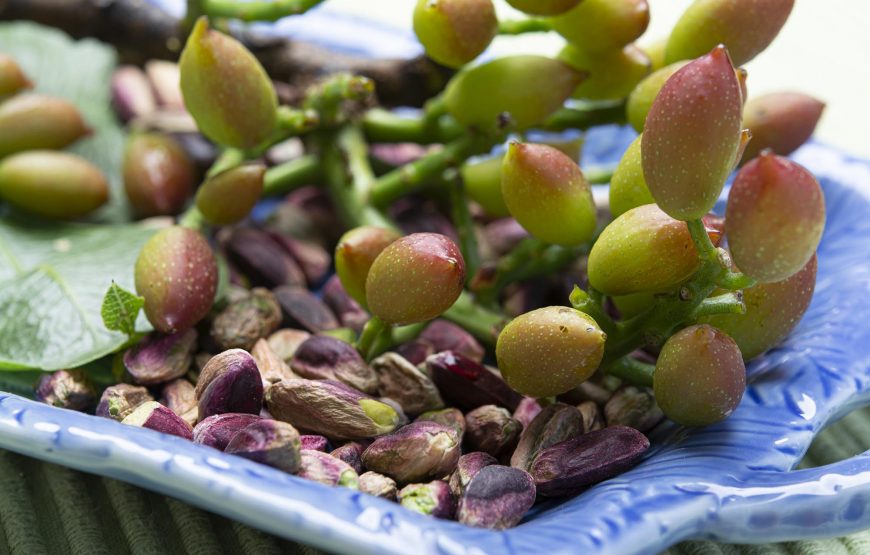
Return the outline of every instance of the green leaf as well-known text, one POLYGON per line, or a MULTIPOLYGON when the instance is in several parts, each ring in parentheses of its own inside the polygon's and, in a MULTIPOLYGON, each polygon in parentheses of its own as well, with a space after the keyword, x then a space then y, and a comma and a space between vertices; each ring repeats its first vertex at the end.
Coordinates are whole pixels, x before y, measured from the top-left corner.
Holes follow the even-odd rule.
POLYGON ((121 332, 129 336, 134 335, 136 319, 144 305, 144 298, 126 290, 113 281, 106 293, 101 308, 101 316, 104 324, 107 329, 121 332))
MULTIPOLYGON (((0 370, 32 368, 45 370, 76 367, 113 352, 123 346, 128 339, 125 334, 104 328, 100 315, 104 294, 113 281, 125 289, 133 289, 133 268, 140 249, 155 230, 143 225, 101 225, 47 222, 28 217, 0 217, 0 345, 0 370)), ((137 322, 137 331, 148 331, 150 327, 143 315, 137 322)))
POLYGON ((110 202, 89 219, 96 222, 118 222, 129 221, 129 206, 123 190, 121 171, 124 144, 126 139, 124 130, 120 126, 110 106, 110 79, 116 64, 116 53, 111 47, 91 39, 74 41, 61 31, 31 23, 18 22, 0 24, 0 52, 12 56, 35 84, 35 91, 67 99, 79 108, 93 133, 90 137, 76 142, 69 150, 82 156, 102 169, 111 183, 110 202))

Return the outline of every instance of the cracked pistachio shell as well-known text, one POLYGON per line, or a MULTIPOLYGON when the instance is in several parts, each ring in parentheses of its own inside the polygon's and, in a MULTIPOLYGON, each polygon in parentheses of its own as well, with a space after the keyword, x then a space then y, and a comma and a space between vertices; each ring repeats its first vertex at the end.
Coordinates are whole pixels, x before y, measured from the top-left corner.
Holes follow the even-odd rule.
POLYGON ((736 65, 742 65, 751 60, 771 43, 781 29, 793 8, 794 0, 695 0, 687 9, 673 27, 666 48, 666 62, 670 63, 680 60, 695 58, 702 55, 718 44, 724 44, 728 49, 736 65))
POLYGON ((32 93, 24 93, 0 103, 0 157, 23 151, 43 149, 50 150, 61 149, 91 133, 77 108, 65 99, 32 93))
POLYGON ((154 133, 138 133, 130 136, 127 142, 123 162, 123 178, 126 195, 138 216, 145 217, 178 214, 184 207, 193 191, 195 175, 195 167, 181 146, 171 136, 154 133))
POLYGON ((146 402, 154 401, 154 399, 145 387, 126 384, 122 383, 108 387, 104 390, 97 407, 95 415, 121 421, 140 405, 146 402))
POLYGON ((447 483, 441 480, 436 480, 431 482, 410 484, 398 491, 397 500, 403 507, 419 513, 437 518, 453 519, 456 508, 456 501, 447 483))
POLYGON ((721 421, 732 413, 742 398, 746 385, 746 371, 741 353, 735 341, 724 332, 706 324, 688 326, 671 336, 665 343, 659 355, 653 377, 653 387, 656 402, 667 417, 676 422, 688 426, 702 426, 721 421))
POLYGON ((540 123, 562 106, 585 76, 559 60, 537 55, 516 55, 501 58, 463 70, 450 80, 444 94, 448 112, 463 125, 492 129, 506 114, 517 130, 525 129, 540 123))
POLYGON ((581 0, 507 0, 507 3, 514 8, 528 14, 533 15, 551 16, 560 14, 572 9, 579 4, 581 0))
POLYGON ((31 150, 6 157, 0 161, 0 198, 19 209, 47 218, 64 219, 76 218, 88 214, 105 204, 109 197, 109 187, 105 175, 95 166, 81 157, 69 153, 44 150, 31 150))
POLYGON ((467 444, 472 450, 485 452, 497 458, 510 454, 516 445, 522 430, 522 424, 511 417, 511 412, 504 408, 493 405, 484 405, 471 411, 465 416, 466 422, 466 431, 464 439, 467 444))
POLYGON ((0 54, 0 97, 14 94, 23 90, 32 88, 33 84, 26 76, 16 61, 11 57, 5 54, 0 54))
POLYGON ((817 269, 817 257, 813 256, 803 269, 782 281, 759 284, 743 290, 743 299, 746 309, 745 314, 723 314, 704 317, 700 321, 718 328, 734 339, 740 349, 744 360, 748 361, 777 345, 794 329, 807 309, 812 298, 815 285, 817 269))
POLYGON ((395 352, 388 352, 378 357, 371 362, 371 367, 377 376, 377 390, 379 395, 395 400, 406 414, 415 415, 444 408, 444 403, 438 390, 430 377, 416 366, 395 352))
POLYGON ((606 52, 593 52, 568 44, 558 53, 558 58, 581 72, 588 73, 588 77, 573 91, 572 97, 577 99, 594 100, 616 100, 626 98, 634 89, 651 72, 651 63, 645 52, 633 45, 606 52))
POLYGON ((597 368, 603 356, 606 336, 591 317, 573 308, 558 306, 551 306, 538 309, 521 315, 510 322, 498 337, 496 351, 499 368, 506 382, 517 391, 525 395, 540 397, 554 396, 568 391, 589 378, 597 368))
POLYGON ((785 156, 793 152, 810 138, 826 106, 823 102, 804 94, 792 92, 770 93, 751 99, 744 106, 743 126, 750 130, 752 138, 744 150, 742 161, 746 162, 758 156, 763 150, 768 149, 779 155, 785 156))
POLYGON ((683 282, 695 272, 700 263, 686 223, 672 218, 666 214, 653 203, 629 210, 618 217, 606 227, 593 246, 588 259, 588 278, 591 286, 607 295, 625 295, 641 292, 660 292, 671 288, 683 282))
POLYGON ((502 178, 503 154, 490 157, 467 161, 461 166, 460 171, 465 190, 469 198, 481 205, 488 216, 496 217, 504 217, 510 214, 501 192, 502 178))
POLYGON ((407 425, 393 433, 376 439, 363 453, 363 463, 366 468, 391 477, 400 483, 416 482, 429 479, 438 479, 449 475, 455 468, 461 453, 460 442, 454 429, 429 421, 419 421, 407 425))
POLYGON ((647 0, 583 0, 575 8, 550 20, 550 26, 570 43, 591 52, 605 52, 617 50, 632 42, 643 34, 649 24, 650 16, 647 0))
POLYGON ((516 526, 534 503, 536 498, 536 488, 534 478, 524 470, 500 465, 490 465, 481 469, 471 480, 459 500, 457 518, 459 522, 471 526, 501 530, 516 526))
POLYGON ((387 246, 377 257, 372 264, 366 280, 366 296, 371 313, 387 323, 395 325, 404 325, 431 320, 452 306, 462 291, 465 280, 465 263, 458 246, 446 236, 435 233, 415 233, 399 239, 387 246))
POLYGON ((155 401, 150 401, 142 404, 120 422, 124 424, 151 429, 163 433, 178 436, 191 441, 193 438, 191 426, 172 411, 166 407, 155 401))
POLYGON ((659 92, 669 78, 689 62, 679 61, 656 70, 637 84, 628 96, 626 107, 626 114, 628 121, 637 132, 642 133, 647 116, 654 101, 659 92))
POLYGON ((346 292, 363 307, 367 307, 365 285, 369 271, 375 259, 386 247, 402 236, 394 230, 372 226, 362 226, 350 230, 341 237, 335 249, 335 258, 336 272, 346 292))
POLYGON ((535 237, 545 242, 568 246, 574 246, 588 241, 594 233, 596 221, 596 210, 589 185, 576 162, 557 149, 546 145, 510 142, 503 166, 502 191, 506 203, 514 218, 535 237))
POLYGON ((247 216, 261 197, 263 189, 263 181, 266 169, 263 164, 245 164, 220 173, 206 180, 197 191, 196 200, 196 206, 208 222, 218 225, 226 225, 238 222, 247 216))
POLYGON ((243 148, 255 147, 270 138, 276 126, 277 95, 270 79, 259 62, 239 41, 222 33, 210 29, 206 17, 198 19, 189 37, 179 60, 180 74, 180 84, 185 106, 204 135, 215 142, 228 147, 243 148))
POLYGON ((614 219, 633 208, 655 202, 646 184, 644 177, 641 159, 641 148, 642 134, 633 141, 623 155, 611 179, 609 191, 609 206, 614 219))
POLYGON ((96 391, 84 372, 75 370, 59 370, 49 374, 45 374, 40 378, 35 391, 35 399, 51 406, 81 411, 91 408, 96 401, 96 391))
POLYGON ((211 328, 211 337, 220 349, 226 350, 235 348, 244 349, 250 351, 259 339, 266 337, 278 328, 282 320, 282 313, 276 297, 266 288, 254 288, 249 295, 230 304, 214 317, 211 328))
POLYGON ((804 167, 786 158, 767 152, 745 165, 738 173, 730 192, 726 209, 725 230, 734 263, 742 272, 763 283, 781 281, 801 270, 813 255, 821 239, 826 217, 824 195, 815 177, 804 167))
POLYGON ((147 241, 140 252, 136 262, 134 275, 136 291, 145 298, 145 313, 151 323, 159 332, 170 333, 191 328, 210 311, 216 294, 218 274, 216 259, 206 239, 197 231, 179 226, 172 226, 158 232, 147 241))
POLYGON ((492 0, 418 0, 413 13, 413 27, 418 39, 425 49, 427 56, 447 67, 458 68, 475 58, 484 51, 498 32, 498 22, 492 0))
POLYGON ((642 139, 642 162, 644 176, 648 187, 657 204, 673 218, 684 220, 700 218, 712 209, 738 157, 742 126, 742 94, 737 77, 725 48, 719 45, 709 53, 687 64, 672 75, 664 84, 655 99, 646 118, 642 139))
POLYGON ((652 392, 647 388, 626 385, 617 390, 604 407, 604 415, 608 426, 622 425, 631 427, 643 433, 647 432, 660 422, 664 416, 661 409, 657 406, 652 392))

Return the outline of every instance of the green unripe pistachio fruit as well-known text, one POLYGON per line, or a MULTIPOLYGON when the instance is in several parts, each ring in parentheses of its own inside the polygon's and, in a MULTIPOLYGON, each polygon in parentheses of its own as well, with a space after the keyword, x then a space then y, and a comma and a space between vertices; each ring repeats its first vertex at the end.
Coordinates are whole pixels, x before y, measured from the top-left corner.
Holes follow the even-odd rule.
POLYGON ((173 333, 191 328, 209 312, 213 304, 217 287, 218 271, 215 257, 206 239, 197 231, 179 226, 173 226, 161 230, 151 237, 142 248, 136 261, 134 275, 136 292, 145 298, 144 310, 147 317, 156 330, 165 333, 173 333))
POLYGON ((612 216, 617 217, 631 209, 655 202, 645 182, 641 159, 641 146, 642 136, 638 136, 630 145, 623 155, 612 176, 609 191, 609 205, 612 216))
POLYGON ((255 163, 242 165, 222 172, 206 180, 197 191, 196 200, 196 207, 210 223, 218 225, 226 225, 238 222, 247 216, 262 196, 264 177, 266 169, 264 165, 255 163))
POLYGON ((673 28, 666 49, 666 62, 670 63, 681 60, 692 59, 702 55, 718 44, 724 44, 728 49, 736 66, 743 65, 765 49, 774 39, 784 24, 794 6, 794 0, 695 0, 683 14, 673 28))
POLYGON ((819 184, 812 174, 797 163, 769 152, 763 152, 759 157, 746 164, 737 174, 728 197, 725 230, 734 263, 742 272, 762 283, 781 281, 801 270, 813 255, 820 241, 826 218, 824 196, 819 184))
POLYGON ((525 229, 538 239, 550 243, 568 246, 578 245, 590 240, 595 230, 596 210, 589 185, 578 166, 572 159, 557 149, 547 145, 510 142, 504 161, 502 172, 502 194, 509 211, 525 229))
POLYGON ((642 142, 642 162, 646 183, 657 204, 671 217, 682 220, 701 218, 712 209, 737 158, 742 128, 742 95, 736 74, 724 47, 719 46, 680 69, 667 80, 654 100, 645 121, 642 142))
POLYGON ((559 53, 558 58, 578 70, 588 73, 588 77, 573 92, 572 97, 580 99, 599 100, 615 100, 624 98, 629 95, 639 82, 650 73, 651 63, 643 51, 632 45, 604 52, 593 52, 568 44, 559 53))
POLYGON ((646 77, 631 91, 626 104, 626 113, 628 121, 636 131, 642 132, 647 115, 657 95, 667 80, 688 62, 676 62, 655 71, 646 77))
POLYGON ((521 315, 510 322, 499 335, 496 348, 498 366, 504 380, 519 393, 534 397, 550 397, 566 392, 588 379, 598 367, 603 357, 606 336, 591 317, 573 308, 558 306, 551 306, 538 309, 521 315))
POLYGON ((128 138, 123 161, 123 177, 125 192, 136 214, 141 217, 146 217, 177 214, 182 210, 193 191, 195 175, 195 170, 193 164, 182 147, 171 136, 155 133, 135 133, 128 138))
POLYGON ((78 156, 68 153, 45 150, 33 150, 12 155, 0 161, 0 198, 19 209, 48 218, 69 219, 83 216, 95 210, 107 202, 109 195, 109 189, 106 177, 96 166, 78 156))
POLYGON ((667 42, 667 37, 662 37, 639 47, 646 53, 652 64, 652 71, 655 72, 667 65, 665 62, 665 50, 667 42))
POLYGON ((746 387, 746 371, 741 353, 735 341, 725 333, 711 326, 702 324, 690 326, 671 336, 664 345, 659 355, 653 377, 653 386, 656 402, 669 419, 687 426, 704 426, 720 421, 730 415, 740 402, 746 387))
POLYGON ((11 57, 5 54, 0 53, 0 98, 18 93, 23 90, 32 88, 33 84, 26 76, 16 61, 11 57))
POLYGON ((335 260, 336 272, 346 292, 363 307, 367 307, 366 296, 366 281, 371 267, 378 255, 389 245, 401 237, 399 233, 391 229, 372 226, 362 226, 347 231, 340 239, 335 250, 335 260))
POLYGON ((689 278, 697 269, 700 262, 686 223, 673 219, 653 203, 632 209, 619 216, 605 228, 593 246, 588 259, 588 278, 591 286, 607 295, 625 295, 642 292, 659 292, 671 289, 689 278))
POLYGON ((181 90, 187 110, 192 115, 202 133, 215 142, 228 147, 249 148, 259 145, 272 136, 277 120, 277 95, 270 79, 257 59, 238 41, 222 33, 209 29, 207 18, 197 20, 179 60, 181 90))
POLYGON ((627 295, 615 296, 610 298, 619 311, 621 319, 628 319, 638 315, 652 306, 655 301, 655 294, 647 292, 641 292, 627 295))
POLYGON ((484 51, 498 32, 498 20, 491 0, 418 0, 413 13, 413 26, 418 39, 424 47, 428 56, 440 64, 453 68, 458 68, 471 61, 484 51))
POLYGON ((533 15, 551 16, 560 14, 572 9, 579 4, 581 0, 507 0, 507 3, 514 8, 528 14, 533 15))
POLYGON ((620 49, 632 42, 642 35, 648 26, 650 18, 647 0, 583 0, 575 8, 550 20, 551 27, 572 44, 582 48, 588 52, 606 52, 620 49))
POLYGON ((748 361, 776 346, 794 329, 809 306, 814 291, 817 269, 817 257, 813 256, 803 269, 782 281, 770 283, 761 283, 743 290, 743 298, 746 309, 745 314, 719 314, 701 318, 699 323, 705 323, 720 329, 734 339, 740 349, 744 360, 748 361))
POLYGON ((765 149, 769 149, 776 154, 786 156, 798 148, 810 138, 820 118, 825 107, 824 103, 805 94, 789 92, 769 94, 750 99, 744 106, 744 114, 743 125, 750 130, 752 137, 743 154, 743 161, 748 161, 756 157, 765 149))
POLYGON ((64 148, 79 139, 91 133, 77 108, 72 104, 64 99, 33 93, 27 93, 10 98, 0 105, 0 157, 27 150, 48 149, 52 150, 64 148))
POLYGON ((488 216, 499 218, 509 215, 509 211, 505 203, 502 193, 502 175, 503 155, 497 155, 482 159, 468 161, 461 166, 460 173, 467 195, 473 200, 482 206, 488 216))
POLYGON ((474 126, 489 130, 499 125, 500 116, 507 114, 516 128, 522 130, 540 123, 562 106, 585 76, 559 60, 537 55, 518 55, 505 57, 463 70, 451 79, 446 88, 444 96, 448 112, 460 123, 467 126, 474 126))
POLYGON ((462 291, 465 279, 465 263, 458 246, 448 237, 435 233, 416 233, 401 238, 387 246, 375 259, 368 273, 366 281, 366 298, 370 312, 390 325, 404 325, 431 320, 452 306, 462 291))

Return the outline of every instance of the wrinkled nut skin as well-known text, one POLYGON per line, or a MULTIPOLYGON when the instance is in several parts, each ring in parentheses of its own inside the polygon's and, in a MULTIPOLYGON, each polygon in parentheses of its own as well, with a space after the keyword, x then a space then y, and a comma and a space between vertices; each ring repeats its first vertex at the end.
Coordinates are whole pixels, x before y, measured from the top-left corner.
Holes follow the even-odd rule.
POLYGON ((291 379, 297 377, 288 364, 274 352, 267 341, 261 338, 255 344, 251 352, 251 354, 255 361, 265 385, 278 382, 284 379, 291 379))
POLYGON ((252 285, 273 288, 283 285, 290 285, 301 286, 305 284, 305 276, 295 259, 278 243, 266 232, 257 229, 245 227, 237 227, 229 229, 222 243, 229 262, 250 280, 252 285))
POLYGON ((362 226, 350 230, 341 237, 335 249, 335 258, 336 272, 346 292, 363 307, 367 307, 365 285, 369 271, 375 259, 386 247, 401 237, 396 231, 390 229, 372 226, 362 226))
POLYGON ((614 426, 587 433, 554 445, 540 452, 528 472, 533 476, 538 494, 547 497, 557 497, 571 495, 584 488, 619 474, 634 466, 649 446, 649 440, 641 433, 631 428, 623 426, 614 426))
POLYGON ((670 63, 681 60, 695 58, 702 55, 718 44, 724 44, 732 55, 735 65, 742 65, 751 60, 771 43, 781 29, 793 8, 794 0, 695 0, 683 14, 672 29, 666 48, 666 62, 670 63))
POLYGON ((634 45, 629 45, 617 50, 601 52, 590 51, 568 43, 560 52, 557 57, 575 69, 590 75, 572 93, 572 98, 591 100, 618 100, 626 98, 632 91, 651 71, 652 64, 645 52, 634 45))
POLYGON ((147 217, 179 214, 194 190, 195 167, 180 144, 168 135, 153 133, 138 133, 130 136, 125 149, 122 168, 124 188, 131 205, 138 216, 147 217))
POLYGON ((452 428, 457 434, 457 436, 461 442, 466 430, 466 423, 464 414, 459 409, 453 408, 446 408, 440 410, 428 411, 421 414, 415 419, 415 422, 426 421, 430 421, 452 428))
POLYGON ((17 62, 11 57, 5 54, 0 54, 0 97, 12 95, 21 91, 32 88, 33 84, 26 76, 17 62))
POLYGON ((535 502, 536 496, 535 479, 527 472, 518 468, 496 465, 490 465, 481 469, 471 480, 459 500, 457 518, 459 522, 471 526, 501 530, 513 527, 519 523, 522 518, 535 502))
POLYGON ((242 413, 259 414, 263 404, 263 383, 256 363, 249 353, 240 349, 231 349, 214 356, 203 369, 196 386, 195 393, 199 409, 199 418, 204 419, 216 414, 233 413, 242 413))
POLYGON ((331 451, 329 440, 325 437, 320 435, 315 435, 308 434, 300 436, 301 448, 304 449, 326 452, 331 451))
POLYGON ((301 466, 297 474, 300 477, 330 486, 343 486, 352 489, 359 489, 359 477, 355 470, 343 461, 323 452, 303 449, 301 453, 301 466))
POLYGON ((499 464, 497 459, 488 453, 482 452, 471 452, 462 455, 458 460, 456 468, 450 476, 448 483, 452 493, 459 499, 468 485, 481 469, 487 466, 499 464))
POLYGON ((557 443, 571 439, 584 432, 583 417, 575 407, 562 403, 554 403, 543 408, 527 427, 523 429, 517 445, 510 460, 510 466, 524 470, 527 470, 539 452, 557 443))
POLYGON ((6 100, 0 104, 0 158, 18 152, 32 150, 57 150, 62 149, 79 139, 91 133, 77 108, 72 104, 64 99, 33 93, 25 93, 6 100))
POLYGON ((729 416, 738 405, 746 388, 746 372, 742 356, 736 343, 727 334, 709 325, 702 324, 690 326, 671 336, 662 347, 653 376, 653 386, 656 402, 667 417, 676 422, 688 426, 702 426, 718 422, 729 416))
POLYGON ((401 356, 393 352, 389 352, 371 361, 371 367, 377 376, 377 389, 379 395, 395 400, 406 414, 413 415, 440 409, 445 405, 437 388, 429 376, 401 356))
POLYGON ((461 453, 460 442, 454 429, 433 422, 422 421, 409 424, 390 434, 376 439, 363 453, 363 464, 366 468, 391 477, 399 483, 408 483, 441 478, 452 472, 456 465, 461 453))
POLYGON ((322 290, 323 300, 338 318, 342 326, 361 332, 365 324, 369 320, 369 315, 356 300, 349 295, 344 288, 337 274, 328 279, 322 290))
POLYGON ((139 254, 135 266, 135 287, 137 292, 145 298, 144 311, 152 325, 160 332, 171 333, 191 328, 203 318, 211 309, 217 289, 218 273, 216 259, 207 241, 199 232, 180 226, 173 226, 159 231, 146 242, 139 254))
POLYGON ((664 415, 661 409, 657 406, 655 398, 649 389, 632 386, 624 386, 618 390, 604 406, 604 415, 608 426, 622 425, 631 427, 643 433, 648 432, 663 419, 664 415))
POLYGON ((456 509, 456 501, 446 482, 438 480, 427 483, 416 483, 407 485, 398 491, 397 498, 398 503, 406 508, 419 513, 441 519, 453 519, 456 509))
POLYGON ((757 157, 763 150, 768 149, 781 156, 787 156, 806 142, 812 135, 825 107, 825 103, 807 95, 793 92, 783 92, 764 95, 748 100, 744 107, 743 126, 749 129, 752 135, 751 141, 746 145, 743 155, 743 161, 747 162, 757 157))
POLYGON ((515 410, 523 397, 512 389, 501 376, 481 364, 459 354, 448 351, 429 356, 425 361, 428 372, 447 404, 464 411, 469 411, 482 405, 493 404, 515 410))
POLYGON ((332 264, 332 259, 328 251, 317 242, 293 238, 271 230, 269 233, 273 240, 280 244, 296 261, 302 271, 309 286, 317 287, 330 272, 332 264))
POLYGON ((304 287, 292 285, 286 285, 274 289, 274 295, 281 307, 284 325, 293 328, 303 328, 312 333, 317 333, 337 329, 339 325, 334 313, 328 308, 324 302, 304 287))
POLYGON ((279 329, 268 337, 267 341, 273 352, 285 362, 289 363, 299 346, 312 335, 304 330, 286 329, 279 329))
POLYGON ((35 391, 36 400, 55 407, 81 411, 91 408, 97 400, 95 391, 83 372, 72 370, 60 370, 50 374, 46 374, 41 377, 35 391))
POLYGON ((262 419, 252 423, 235 434, 225 448, 224 452, 246 458, 291 473, 296 473, 301 465, 301 443, 298 431, 291 425, 281 421, 262 419))
POLYGON ((319 335, 314 335, 301 344, 295 353, 290 363, 292 370, 300 376, 307 379, 336 380, 365 393, 372 394, 378 392, 378 377, 374 370, 369 366, 352 345, 334 337, 319 335))
POLYGON ((760 284, 743 290, 743 299, 746 309, 745 314, 724 314, 704 317, 699 321, 718 328, 735 340, 746 362, 779 344, 799 322, 809 306, 815 287, 817 268, 817 257, 813 256, 803 269, 786 279, 778 282, 760 284))
POLYGON ((266 337, 278 328, 282 320, 282 313, 276 297, 269 290, 262 288, 254 288, 249 296, 230 304, 213 319, 211 330, 211 337, 220 348, 225 350, 237 348, 250 351, 259 339, 266 337))
POLYGON ((700 218, 712 209, 737 158, 741 135, 743 98, 738 80, 727 51, 719 45, 709 53, 687 64, 672 75, 661 88, 647 115, 642 138, 642 165, 647 186, 661 209, 675 219, 686 220, 700 218))
POLYGON ((374 437, 392 432, 400 424, 400 416, 391 406, 362 393, 340 382, 323 380, 290 379, 273 384, 266 390, 266 405, 269 411, 276 419, 289 422, 299 429, 323 435, 333 440, 356 440, 374 437))
POLYGON ((413 27, 418 39, 425 49, 428 56, 440 64, 453 68, 458 68, 475 58, 484 51, 498 32, 498 22, 492 0, 418 0, 413 13, 413 27))
POLYGON ((196 401, 194 385, 186 379, 177 379, 168 383, 162 388, 160 402, 165 406, 181 417, 184 421, 193 426, 199 421, 198 414, 198 406, 196 401))
POLYGON ((370 268, 366 281, 366 297, 370 311, 384 322, 394 325, 405 325, 433 319, 452 306, 462 291, 465 279, 465 263, 458 246, 446 236, 434 233, 416 233, 401 238, 387 246, 377 257, 370 268))
POLYGON ((585 76, 559 60, 535 55, 518 55, 499 58, 464 70, 451 79, 446 88, 444 96, 448 112, 462 125, 490 129, 496 126, 506 112, 518 131, 540 123, 562 106, 585 76))
POLYGON ((590 433, 588 432, 599 430, 605 427, 605 420, 597 403, 593 401, 586 401, 576 406, 581 416, 583 424, 582 433, 590 433))
POLYGON ((583 0, 575 8, 550 20, 551 27, 571 43, 590 52, 605 53, 620 49, 632 42, 643 34, 649 24, 650 16, 647 0, 583 0))
POLYGON ((106 203, 109 197, 109 187, 105 175, 95 166, 81 157, 68 153, 43 150, 31 150, 6 157, 0 161, 0 198, 19 209, 44 217, 58 219, 78 218, 92 212, 106 203))
POLYGON ((194 352, 197 346, 197 333, 195 329, 191 328, 181 332, 166 334, 155 332, 148 335, 142 340, 124 353, 123 362, 127 371, 136 383, 142 385, 153 385, 171 381, 184 376, 188 371, 193 361, 194 352))
POLYGON ((641 157, 641 148, 642 134, 633 141, 623 155, 612 176, 609 191, 609 205, 611 214, 615 218, 634 208, 655 202, 648 188, 644 178, 641 157))
POLYGON ((262 195, 264 177, 266 169, 263 164, 245 164, 220 173, 206 180, 199 188, 196 195, 196 206, 208 222, 217 225, 226 225, 236 223, 247 217, 262 195))
POLYGON ((535 237, 545 242, 569 246, 578 245, 589 240, 595 231, 596 211, 589 184, 577 164, 569 157, 557 149, 546 145, 510 142, 504 161, 502 175, 502 193, 506 204, 517 221, 535 237))
POLYGON ((141 404, 154 400, 146 388, 123 383, 108 387, 104 390, 96 409, 95 415, 119 421, 123 420, 127 416, 141 404))
POLYGON ((501 192, 503 155, 497 155, 485 159, 467 161, 460 167, 460 173, 465 190, 469 198, 481 205, 488 216, 496 217, 507 217, 510 213, 501 192))
POLYGON ((499 368, 506 382, 514 389, 522 394, 537 397, 546 397, 564 393, 590 377, 598 367, 603 356, 606 336, 591 317, 572 308, 564 307, 545 307, 524 314, 511 321, 499 335, 496 350, 499 368))
POLYGON ((191 441, 193 438, 191 426, 168 408, 155 401, 150 401, 142 404, 120 422, 124 424, 146 428, 167 434, 178 436, 191 441))
POLYGON ((800 271, 812 257, 821 239, 826 217, 824 195, 818 182, 810 172, 796 162, 765 151, 761 156, 743 166, 737 175, 728 197, 725 230, 734 263, 742 272, 763 283, 781 281, 800 271))
POLYGON ((390 478, 376 472, 368 471, 360 475, 358 480, 360 491, 377 497, 381 497, 392 501, 396 500, 398 492, 396 482, 390 478))
POLYGON ((549 16, 561 14, 570 10, 579 4, 581 0, 507 0, 509 5, 516 9, 528 14, 549 16))
POLYGON ((343 461, 353 468, 357 474, 363 473, 362 454, 367 446, 368 445, 360 442, 348 442, 341 446, 330 452, 330 455, 343 461))
POLYGON ((485 452, 495 457, 500 458, 510 453, 516 445, 522 430, 522 425, 511 417, 511 413, 506 409, 492 405, 487 405, 477 408, 466 414, 466 431, 464 440, 471 450, 485 452))
POLYGON ((512 417, 522 424, 524 432, 535 418, 543 409, 540 403, 534 397, 524 397, 517 407, 514 411, 512 417))
POLYGON ((593 246, 588 258, 587 270, 590 286, 608 295, 618 296, 644 292, 661 292, 675 287, 690 277, 701 264, 686 223, 675 219, 664 213, 656 204, 648 204, 629 210, 618 217, 606 227, 593 246))
POLYGON ((225 146, 239 148, 250 148, 261 144, 271 136, 277 121, 277 96, 270 79, 257 59, 238 41, 224 34, 210 29, 206 17, 197 20, 179 60, 181 90, 186 108, 196 121, 199 128, 210 140, 225 146))
POLYGON ((260 416, 254 414, 240 413, 225 413, 227 414, 213 415, 202 420, 193 428, 193 442, 204 445, 223 451, 235 435, 240 431, 255 422, 261 420, 260 416))
POLYGON ((629 123, 638 133, 642 132, 649 111, 657 95, 668 79, 689 62, 679 61, 658 69, 646 77, 635 86, 628 97, 626 105, 626 115, 629 123))

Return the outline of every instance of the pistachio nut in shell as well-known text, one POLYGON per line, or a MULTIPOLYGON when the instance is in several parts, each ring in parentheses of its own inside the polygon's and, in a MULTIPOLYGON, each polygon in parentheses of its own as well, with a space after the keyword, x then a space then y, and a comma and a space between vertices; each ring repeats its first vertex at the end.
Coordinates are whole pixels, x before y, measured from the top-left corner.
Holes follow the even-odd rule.
POLYGON ((436 480, 426 483, 415 483, 407 485, 397 492, 397 502, 404 507, 416 512, 437 518, 452 519, 456 509, 456 501, 447 483, 442 480, 436 480))
POLYGON ((25 93, 11 98, 0 103, 0 157, 27 150, 55 150, 64 148, 82 137, 89 135, 91 131, 84 121, 78 109, 71 103, 61 98, 32 93, 25 93))
POLYGON ((171 334, 165 334, 154 332, 146 336, 139 342, 124 353, 123 362, 126 370, 137 384, 146 385, 153 385, 171 381, 181 377, 188 372, 193 361, 194 352, 197 346, 197 333, 193 328, 171 334))
POLYGON ((413 26, 416 36, 425 49, 428 56, 440 64, 453 68, 458 68, 475 58, 484 51, 498 32, 498 22, 492 0, 418 0, 413 13, 413 26))
POLYGON ((193 428, 193 442, 201 444, 223 451, 235 435, 237 433, 249 425, 261 419, 259 415, 244 413, 224 413, 226 414, 212 415, 202 420, 193 428))
POLYGON ((381 396, 388 397, 396 401, 405 413, 413 415, 443 408, 444 403, 436 386, 427 374, 395 352, 388 352, 378 357, 371 362, 371 367, 377 376, 378 392, 381 396))
POLYGON ((511 417, 511 413, 507 409, 493 405, 484 405, 473 410, 466 414, 466 432, 463 440, 472 450, 485 452, 497 458, 510 454, 516 445, 522 430, 522 425, 511 417))
POLYGON ((467 486, 477 473, 484 467, 498 464, 498 460, 488 453, 477 451, 473 451, 462 455, 459 459, 456 467, 450 476, 448 483, 454 495, 458 498, 461 496, 467 486))
POLYGON ((262 195, 264 177, 266 169, 262 164, 250 163, 229 169, 207 179, 199 188, 196 195, 196 206, 208 222, 217 225, 226 225, 236 223, 247 217, 262 195))
POLYGON ((178 142, 168 135, 155 133, 135 133, 128 138, 123 161, 123 177, 125 192, 136 214, 141 217, 146 217, 178 214, 184 207, 193 191, 195 175, 195 167, 185 151, 178 142))
POLYGON ((154 399, 145 387, 126 384, 122 383, 108 387, 104 390, 97 407, 95 415, 121 421, 140 405, 154 399))
POLYGON ((359 475, 359 490, 372 496, 382 497, 389 500, 396 500, 397 492, 397 486, 395 481, 388 477, 372 471, 369 471, 359 475))
POLYGON ((363 463, 366 468, 389 476, 400 483, 418 482, 423 480, 443 478, 453 471, 461 454, 460 443, 454 429, 433 422, 422 421, 409 424, 391 434, 377 438, 363 453, 363 463))
POLYGON ((376 372, 365 361, 351 344, 333 337, 321 335, 313 335, 299 346, 290 362, 290 366, 296 374, 303 378, 312 379, 325 379, 339 381, 364 393, 373 394, 378 391, 378 378, 376 372))
POLYGON ((359 477, 355 470, 343 461, 324 452, 311 450, 301 450, 301 466, 297 474, 300 477, 327 485, 347 487, 351 489, 359 489, 359 477))
POLYGON ((199 418, 204 419, 215 414, 234 413, 242 413, 259 414, 263 404, 263 382, 255 361, 248 352, 241 349, 230 349, 211 358, 201 372, 196 385, 195 394, 199 408, 199 418))
POLYGON ((41 376, 35 390, 34 396, 36 400, 55 407, 81 411, 91 408, 97 400, 95 389, 82 371, 72 370, 59 370, 41 376))
POLYGON ((231 303, 213 318, 211 329, 211 336, 218 347, 224 350, 236 348, 250 351, 258 340, 268 336, 278 328, 282 320, 282 313, 276 297, 266 288, 254 288, 250 294, 239 300, 231 303))

